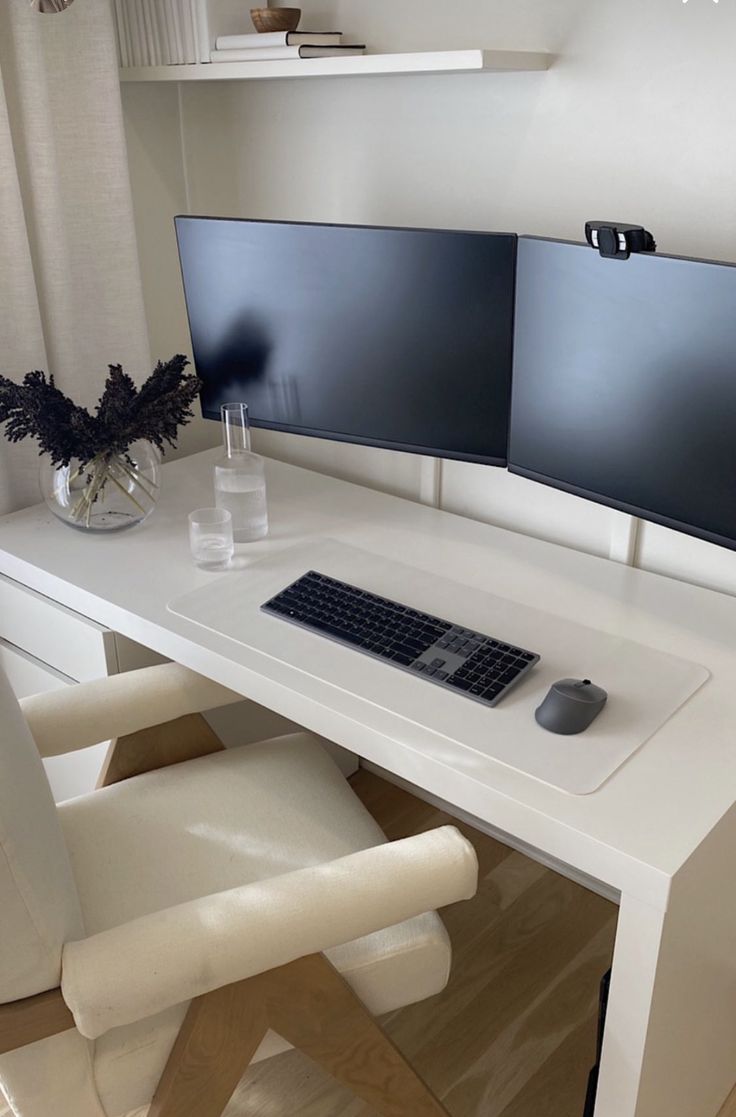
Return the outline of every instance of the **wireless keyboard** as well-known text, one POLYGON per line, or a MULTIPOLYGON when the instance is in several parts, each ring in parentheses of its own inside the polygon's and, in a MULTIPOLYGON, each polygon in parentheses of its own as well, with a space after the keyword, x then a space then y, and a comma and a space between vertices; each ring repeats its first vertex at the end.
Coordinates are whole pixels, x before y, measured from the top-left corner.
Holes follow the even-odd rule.
POLYGON ((539 661, 537 654, 422 612, 314 571, 309 571, 260 607, 267 613, 341 643, 489 706, 495 706, 513 685, 539 661))

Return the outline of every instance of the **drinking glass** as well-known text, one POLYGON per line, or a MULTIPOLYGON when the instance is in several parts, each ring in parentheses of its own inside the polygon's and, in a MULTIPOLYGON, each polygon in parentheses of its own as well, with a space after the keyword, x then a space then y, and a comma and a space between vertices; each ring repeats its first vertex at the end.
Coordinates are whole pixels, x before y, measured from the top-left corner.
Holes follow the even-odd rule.
POLYGON ((232 515, 228 510, 219 508, 203 508, 189 513, 189 536, 191 553, 196 564, 205 569, 217 568, 226 566, 232 557, 234 550, 232 515))

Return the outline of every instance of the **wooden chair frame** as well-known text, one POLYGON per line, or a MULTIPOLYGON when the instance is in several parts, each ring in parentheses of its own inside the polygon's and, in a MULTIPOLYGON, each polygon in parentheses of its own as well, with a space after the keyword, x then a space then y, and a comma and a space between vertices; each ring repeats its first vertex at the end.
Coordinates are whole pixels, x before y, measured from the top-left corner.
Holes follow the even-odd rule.
MULTIPOLYGON (((447 1111, 404 1058, 347 983, 322 954, 315 954, 206 994, 192 1001, 161 1077, 147 1117, 220 1117, 269 1028, 307 1055, 385 1117, 448 1117, 447 1111)), ((139 774, 223 750, 223 745, 201 714, 192 714, 112 741, 97 786, 104 787, 139 774)), ((0 1006, 0 1055, 75 1027, 74 1020, 59 988, 0 1006)))

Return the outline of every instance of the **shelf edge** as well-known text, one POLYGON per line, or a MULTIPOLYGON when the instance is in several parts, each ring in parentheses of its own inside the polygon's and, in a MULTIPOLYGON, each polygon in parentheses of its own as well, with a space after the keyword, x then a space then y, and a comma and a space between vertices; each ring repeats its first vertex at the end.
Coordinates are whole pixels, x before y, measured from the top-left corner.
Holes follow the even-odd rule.
POLYGON ((554 57, 546 52, 472 49, 468 50, 436 51, 365 55, 346 58, 302 59, 238 63, 232 62, 125 68, 120 69, 120 82, 271 80, 281 78, 296 78, 338 76, 358 76, 424 73, 499 72, 522 72, 547 70, 554 57))

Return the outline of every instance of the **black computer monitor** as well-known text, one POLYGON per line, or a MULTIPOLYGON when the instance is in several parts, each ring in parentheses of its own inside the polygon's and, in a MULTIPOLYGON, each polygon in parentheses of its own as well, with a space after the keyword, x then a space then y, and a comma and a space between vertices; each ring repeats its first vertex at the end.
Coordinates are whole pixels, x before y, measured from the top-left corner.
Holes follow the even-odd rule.
POLYGON ((513 472, 736 550, 736 266, 656 255, 634 255, 627 261, 604 259, 587 246, 525 237, 518 244, 514 366, 508 466, 513 472))
POLYGON ((201 396, 203 415, 217 420, 221 402, 245 401, 255 426, 502 466, 506 461, 510 389, 516 236, 501 234, 217 219, 185 216, 175 218, 196 371, 205 383, 201 396))

